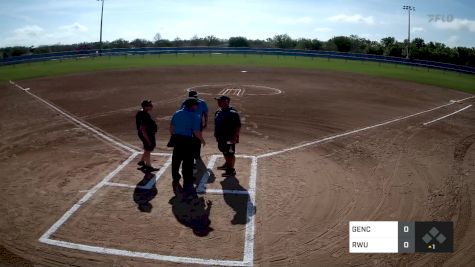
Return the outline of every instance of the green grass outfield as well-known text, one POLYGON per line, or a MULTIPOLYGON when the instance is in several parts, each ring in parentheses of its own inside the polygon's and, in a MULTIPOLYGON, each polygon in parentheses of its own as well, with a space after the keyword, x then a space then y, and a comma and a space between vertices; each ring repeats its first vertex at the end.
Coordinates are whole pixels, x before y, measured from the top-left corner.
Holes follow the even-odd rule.
POLYGON ((392 64, 363 61, 357 61, 338 59, 316 58, 285 56, 236 55, 214 54, 169 54, 165 55, 104 56, 104 57, 48 61, 6 66, 0 67, 0 82, 5 82, 9 80, 20 80, 39 77, 85 72, 93 72, 105 70, 137 68, 147 68, 171 66, 201 65, 242 66, 277 67, 311 69, 358 73, 376 76, 387 77, 459 90, 475 94, 475 75, 461 74, 454 72, 392 64))

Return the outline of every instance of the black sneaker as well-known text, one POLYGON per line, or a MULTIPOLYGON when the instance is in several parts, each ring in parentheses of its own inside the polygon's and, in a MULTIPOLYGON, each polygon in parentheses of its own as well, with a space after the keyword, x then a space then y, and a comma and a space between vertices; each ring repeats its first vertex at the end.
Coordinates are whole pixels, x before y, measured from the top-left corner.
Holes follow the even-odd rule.
POLYGON ((233 177, 237 174, 236 173, 235 169, 227 169, 225 173, 222 174, 223 177, 233 177))
POLYGON ((159 168, 155 168, 151 166, 148 166, 144 165, 144 166, 137 168, 139 170, 146 173, 151 172, 155 172, 161 169, 159 168))
POLYGON ((138 162, 137 165, 140 166, 145 166, 145 162, 142 160, 138 162))
POLYGON ((226 164, 221 165, 223 166, 218 166, 217 169, 220 170, 227 170, 228 168, 226 164))

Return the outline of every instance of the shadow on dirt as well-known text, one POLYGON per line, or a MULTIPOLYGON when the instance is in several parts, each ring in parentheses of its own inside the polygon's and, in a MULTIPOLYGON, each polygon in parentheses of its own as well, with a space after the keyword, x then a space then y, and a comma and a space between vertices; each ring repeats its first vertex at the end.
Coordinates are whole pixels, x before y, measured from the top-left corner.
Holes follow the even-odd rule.
MULTIPOLYGON (((209 170, 208 170, 206 165, 201 158, 200 158, 196 160, 196 164, 194 170, 193 175, 195 178, 194 182, 196 186, 197 185, 201 182, 201 178, 205 175, 206 172, 210 172, 211 174, 213 173, 209 170)), ((215 179, 214 175, 210 175, 208 178, 207 183, 212 183, 216 180, 215 179)))
POLYGON ((156 197, 157 193, 157 189, 154 182, 150 189, 146 186, 152 181, 150 180, 155 179, 155 175, 150 173, 146 173, 141 181, 137 184, 133 194, 133 198, 134 202, 138 205, 138 209, 142 212, 145 212, 149 213, 152 211, 153 207, 150 201, 156 197))
POLYGON ((234 190, 244 192, 240 194, 230 194, 228 193, 223 195, 225 202, 229 206, 234 210, 235 214, 231 222, 233 225, 240 224, 247 224, 250 220, 251 217, 255 215, 256 211, 255 205, 249 200, 249 194, 245 188, 241 186, 239 180, 235 176, 231 176, 226 178, 220 182, 223 190, 234 190))
POLYGON ((214 229, 210 227, 211 223, 209 217, 212 206, 212 202, 209 200, 205 202, 204 197, 198 197, 196 193, 192 194, 187 194, 183 192, 183 189, 179 183, 173 185, 175 196, 169 200, 169 204, 172 205, 172 211, 177 221, 183 225, 192 229, 193 233, 197 236, 203 237, 208 235, 214 229))

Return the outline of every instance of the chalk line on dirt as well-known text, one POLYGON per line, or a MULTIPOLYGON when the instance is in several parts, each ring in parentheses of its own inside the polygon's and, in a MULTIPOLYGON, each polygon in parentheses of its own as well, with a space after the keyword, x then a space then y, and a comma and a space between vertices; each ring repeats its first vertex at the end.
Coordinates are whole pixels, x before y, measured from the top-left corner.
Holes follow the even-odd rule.
POLYGON ((424 123, 422 124, 425 126, 433 123, 446 118, 452 116, 469 108, 473 106, 471 105, 469 105, 465 107, 456 111, 441 117, 435 119, 431 121, 424 123))
POLYGON ((80 126, 92 132, 103 139, 121 148, 133 153, 137 152, 138 151, 134 149, 115 140, 108 135, 104 133, 102 133, 96 129, 86 124, 80 120, 66 113, 66 112, 40 97, 33 93, 29 90, 26 90, 21 86, 12 81, 10 81, 10 85, 11 84, 22 90, 31 96, 37 99, 62 115, 71 121, 80 126))

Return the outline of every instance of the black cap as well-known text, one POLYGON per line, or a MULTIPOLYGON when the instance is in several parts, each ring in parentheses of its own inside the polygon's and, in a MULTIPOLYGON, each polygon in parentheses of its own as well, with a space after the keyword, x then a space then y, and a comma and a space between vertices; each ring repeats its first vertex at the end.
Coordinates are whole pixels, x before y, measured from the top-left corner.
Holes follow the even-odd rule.
POLYGON ((188 96, 191 97, 197 97, 198 94, 197 91, 192 90, 190 91, 189 92, 188 96))
POLYGON ((222 95, 214 98, 217 100, 226 100, 230 101, 230 98, 228 96, 222 95))
POLYGON ((149 107, 147 106, 152 106, 152 101, 150 100, 143 100, 141 104, 142 108, 149 107))
POLYGON ((198 100, 196 98, 190 97, 186 99, 183 104, 186 108, 189 108, 193 106, 194 105, 198 105, 198 100))

